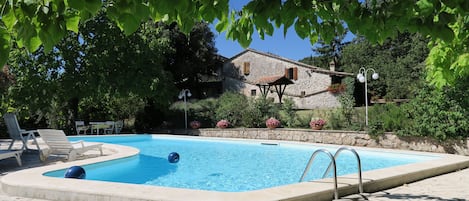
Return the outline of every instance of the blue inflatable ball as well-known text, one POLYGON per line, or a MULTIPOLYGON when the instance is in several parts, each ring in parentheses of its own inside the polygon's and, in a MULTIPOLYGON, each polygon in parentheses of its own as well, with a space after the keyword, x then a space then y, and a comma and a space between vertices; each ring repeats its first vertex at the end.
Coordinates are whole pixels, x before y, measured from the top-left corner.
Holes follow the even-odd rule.
POLYGON ((173 152, 169 154, 168 157, 168 161, 171 163, 177 163, 179 161, 180 157, 178 153, 177 152, 173 152))
POLYGON ((64 176, 66 178, 84 179, 86 178, 86 173, 84 169, 82 167, 78 166, 73 166, 69 168, 68 168, 64 176))

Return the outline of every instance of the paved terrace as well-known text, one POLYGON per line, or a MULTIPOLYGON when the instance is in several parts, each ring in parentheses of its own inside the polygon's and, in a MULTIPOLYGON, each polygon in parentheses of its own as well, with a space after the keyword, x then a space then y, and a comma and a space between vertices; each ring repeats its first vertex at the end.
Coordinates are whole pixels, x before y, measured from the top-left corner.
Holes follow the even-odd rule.
MULTIPOLYGON (((408 184, 395 188, 370 194, 367 193, 357 200, 383 201, 397 200, 402 201, 412 200, 453 201, 462 201, 469 200, 469 168, 454 172, 408 184)), ((51 157, 44 163, 39 160, 38 153, 37 151, 29 151, 24 153, 22 157, 23 165, 22 167, 18 167, 15 159, 13 158, 0 161, 0 180, 1 177, 10 173, 24 169, 61 163, 66 163, 65 159, 58 157, 51 157)), ((0 201, 50 201, 46 200, 20 197, 10 196, 4 193, 0 187, 0 201)), ((90 151, 76 160, 81 160, 91 158, 100 157, 97 152, 90 151)), ((104 148, 104 155, 106 156, 114 154, 114 150, 104 148)), ((5 149, 8 144, 4 141, 0 140, 0 148, 5 149)), ((340 200, 356 200, 356 196, 350 196, 349 199, 344 198, 340 200)))

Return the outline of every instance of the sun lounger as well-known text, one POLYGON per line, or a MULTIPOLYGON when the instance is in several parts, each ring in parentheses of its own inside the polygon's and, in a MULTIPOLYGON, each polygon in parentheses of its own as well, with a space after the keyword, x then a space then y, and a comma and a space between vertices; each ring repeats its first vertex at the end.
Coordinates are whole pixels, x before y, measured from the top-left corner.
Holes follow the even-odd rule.
POLYGON ((19 166, 22 166, 21 156, 22 152, 22 150, 0 150, 0 160, 14 157, 16 159, 19 166))
POLYGON ((67 156, 69 161, 72 161, 76 159, 77 155, 80 155, 90 150, 96 150, 100 151, 101 156, 103 154, 102 149, 102 144, 81 141, 75 142, 70 142, 62 130, 46 129, 37 129, 38 132, 42 139, 49 148, 50 149, 44 149, 40 155, 41 160, 45 161, 49 155, 63 155, 67 156))
POLYGON ((23 150, 27 150, 29 149, 27 145, 29 140, 33 140, 33 142, 37 147, 38 151, 40 148, 35 137, 35 134, 36 130, 30 130, 28 131, 21 129, 18 122, 15 114, 11 113, 7 113, 2 117, 4 117, 5 123, 6 124, 9 135, 12 140, 11 144, 9 146, 8 150, 12 150, 11 149, 15 141, 20 141, 24 144, 22 144, 22 148, 23 150))

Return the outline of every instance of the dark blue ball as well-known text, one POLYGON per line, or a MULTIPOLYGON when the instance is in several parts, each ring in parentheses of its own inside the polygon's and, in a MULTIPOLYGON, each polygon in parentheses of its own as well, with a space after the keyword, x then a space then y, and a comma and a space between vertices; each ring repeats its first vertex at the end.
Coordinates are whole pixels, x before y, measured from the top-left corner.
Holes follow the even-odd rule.
POLYGON ((84 179, 86 178, 86 173, 84 169, 82 167, 78 166, 73 166, 69 168, 68 168, 64 176, 66 178, 84 179))
POLYGON ((177 152, 173 152, 169 154, 168 157, 168 161, 171 163, 176 163, 178 162, 180 158, 178 153, 177 152))

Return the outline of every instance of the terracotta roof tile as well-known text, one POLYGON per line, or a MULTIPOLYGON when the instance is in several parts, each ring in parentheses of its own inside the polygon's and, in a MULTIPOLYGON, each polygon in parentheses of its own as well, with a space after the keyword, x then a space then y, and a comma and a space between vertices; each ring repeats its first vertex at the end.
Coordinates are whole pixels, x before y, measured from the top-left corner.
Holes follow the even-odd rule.
POLYGON ((273 76, 267 76, 259 78, 256 82, 257 85, 270 85, 287 84, 293 84, 293 82, 289 79, 287 78, 283 75, 277 75, 273 76))

